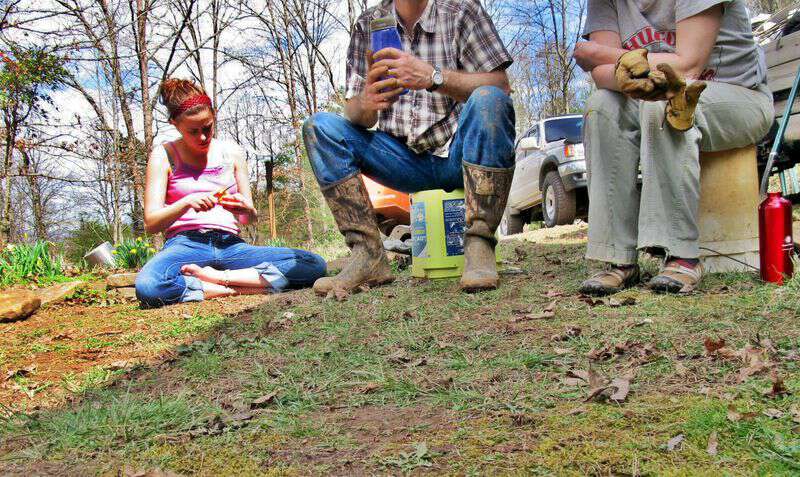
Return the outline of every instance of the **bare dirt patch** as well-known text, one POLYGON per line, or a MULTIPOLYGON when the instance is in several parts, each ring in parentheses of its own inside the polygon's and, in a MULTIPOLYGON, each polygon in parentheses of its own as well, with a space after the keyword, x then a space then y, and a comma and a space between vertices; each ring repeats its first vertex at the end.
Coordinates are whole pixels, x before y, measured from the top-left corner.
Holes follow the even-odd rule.
POLYGON ((95 370, 114 371, 140 365, 153 366, 169 358, 170 350, 181 343, 197 338, 197 334, 179 329, 171 332, 169 325, 191 320, 195 317, 217 315, 222 319, 249 320, 249 312, 271 303, 281 306, 303 300, 303 292, 292 292, 281 295, 246 296, 212 300, 201 303, 188 303, 150 310, 139 309, 135 302, 108 306, 95 306, 62 304, 43 308, 28 320, 3 324, 0 336, 0 404, 19 409, 35 409, 51 407, 64 401, 71 386, 80 386, 80 381, 86 373, 95 370), (29 370, 22 381, 13 377, 20 370, 29 370), (65 383, 65 378, 76 381, 65 383))

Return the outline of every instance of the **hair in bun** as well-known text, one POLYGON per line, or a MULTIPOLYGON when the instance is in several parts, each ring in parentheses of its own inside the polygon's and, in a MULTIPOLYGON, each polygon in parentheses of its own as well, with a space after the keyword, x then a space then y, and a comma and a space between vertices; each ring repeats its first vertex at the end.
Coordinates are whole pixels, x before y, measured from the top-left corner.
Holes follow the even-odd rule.
POLYGON ((204 109, 209 109, 213 112, 213 108, 203 88, 191 80, 170 78, 163 81, 159 89, 160 101, 168 110, 170 119, 175 119, 183 114, 193 114, 204 109))

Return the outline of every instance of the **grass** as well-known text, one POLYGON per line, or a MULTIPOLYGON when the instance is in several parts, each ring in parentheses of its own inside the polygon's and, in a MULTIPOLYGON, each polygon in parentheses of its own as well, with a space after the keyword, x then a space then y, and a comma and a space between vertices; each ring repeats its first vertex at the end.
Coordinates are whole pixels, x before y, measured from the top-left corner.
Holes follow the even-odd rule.
MULTIPOLYGON (((320 300, 306 290, 237 317, 198 308, 120 336, 100 336, 90 341, 109 354, 126 345, 154 349, 173 339, 186 341, 166 351, 173 357, 126 372, 102 369, 64 378, 63 386, 76 395, 76 401, 34 413, 10 412, 0 424, 0 470, 38 474, 57 461, 61 472, 114 473, 123 462, 142 469, 163 468, 179 473, 207 475, 384 474, 429 472, 462 475, 797 475, 800 456, 797 421, 800 408, 797 350, 800 338, 795 319, 800 310, 799 277, 782 288, 761 284, 751 275, 731 274, 707 277, 699 294, 685 297, 660 296, 638 288, 619 296, 635 300, 629 306, 589 305, 574 295, 581 278, 590 272, 579 243, 508 243, 502 251, 526 274, 504 277, 501 289, 478 295, 460 294, 455 281, 420 282, 405 275, 393 285, 360 293, 343 302, 320 300), (723 338, 732 350, 768 336, 777 350, 772 359, 790 394, 773 398, 763 394, 773 386, 768 372, 737 382, 740 363, 705 357, 704 337, 723 338), (584 402, 589 388, 565 382, 567 370, 590 369, 612 378, 635 368, 636 375, 626 402, 584 402), (592 351, 624 342, 650 344, 655 354, 643 360, 632 352, 593 362, 586 356, 592 351), (195 433, 244 412, 251 416, 243 425, 225 425, 218 434, 195 433), (514 322, 521 313, 538 313, 555 300, 554 318, 514 322), (578 326, 582 332, 564 341, 550 339, 578 326), (735 422, 728 418, 729 406, 748 417, 735 422), (718 453, 708 454, 710 435, 717 435, 718 453), (681 446, 670 452, 666 443, 682 434, 681 446), (561 296, 544 296, 549 289, 561 296)), ((58 329, 42 327, 28 332, 37 343, 56 333, 58 329)), ((129 322, 148 321, 148 312, 129 310, 129 322)), ((17 359, 15 347, 4 349, 8 359, 17 359)), ((22 385, 40 386, 35 375, 22 385)))
POLYGON ((47 284, 63 280, 63 261, 60 255, 52 253, 49 242, 39 241, 32 244, 10 244, 0 251, 0 288, 16 284, 36 283, 47 284))
POLYGON ((215 409, 186 395, 162 396, 152 399, 125 393, 119 394, 103 392, 89 398, 80 406, 68 412, 45 413, 36 417, 17 416, 3 422, 4 431, 11 433, 25 433, 31 445, 20 451, 20 457, 35 459, 72 452, 88 453, 113 448, 125 448, 130 451, 142 451, 145 447, 140 444, 155 436, 185 431, 203 423, 215 409))

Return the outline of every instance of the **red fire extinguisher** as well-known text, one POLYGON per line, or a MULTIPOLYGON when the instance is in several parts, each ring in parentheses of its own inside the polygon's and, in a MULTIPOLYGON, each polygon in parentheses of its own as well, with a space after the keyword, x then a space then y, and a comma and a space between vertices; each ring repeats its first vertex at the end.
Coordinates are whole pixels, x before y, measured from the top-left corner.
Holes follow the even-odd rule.
POLYGON ((760 204, 759 210, 760 271, 762 280, 782 285, 785 278, 793 276, 793 264, 792 260, 794 245, 792 234, 792 203, 782 197, 781 192, 771 192, 765 200, 760 204))
MULTIPOLYGON (((781 192, 770 192, 759 207, 759 224, 760 268, 761 278, 765 281, 782 285, 785 279, 792 276, 793 272, 794 241, 792 235, 792 203, 782 197, 781 192)), ((800 84, 800 69, 798 69, 795 80, 787 100, 786 109, 771 149, 761 185, 761 193, 762 197, 767 191, 769 178, 774 161, 781 147, 792 109, 800 84)))

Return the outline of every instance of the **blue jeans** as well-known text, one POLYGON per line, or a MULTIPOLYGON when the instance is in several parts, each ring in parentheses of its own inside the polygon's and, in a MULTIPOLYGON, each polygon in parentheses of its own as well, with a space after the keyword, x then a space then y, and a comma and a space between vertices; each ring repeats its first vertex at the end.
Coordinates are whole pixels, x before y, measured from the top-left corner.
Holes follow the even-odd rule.
POLYGON ((249 245, 236 235, 217 231, 198 231, 181 232, 167 240, 163 249, 147 262, 136 278, 136 296, 144 307, 155 307, 182 302, 202 301, 204 297, 202 283, 197 277, 181 275, 181 267, 188 264, 196 264, 202 267, 209 266, 222 270, 255 268, 263 278, 269 282, 271 290, 278 292, 284 289, 310 286, 317 279, 326 275, 326 261, 319 256, 303 250, 249 245))
POLYGON ((368 130, 352 123, 341 116, 330 113, 318 113, 310 117, 303 126, 303 134, 310 162, 318 182, 323 187, 334 185, 360 173, 392 189, 408 193, 434 189, 452 190, 463 187, 462 162, 493 168, 507 169, 514 166, 515 118, 512 99, 500 89, 492 86, 485 86, 476 89, 469 98, 460 115, 457 130, 450 145, 449 156, 445 158, 428 153, 417 154, 409 149, 403 141, 385 132, 368 130))

